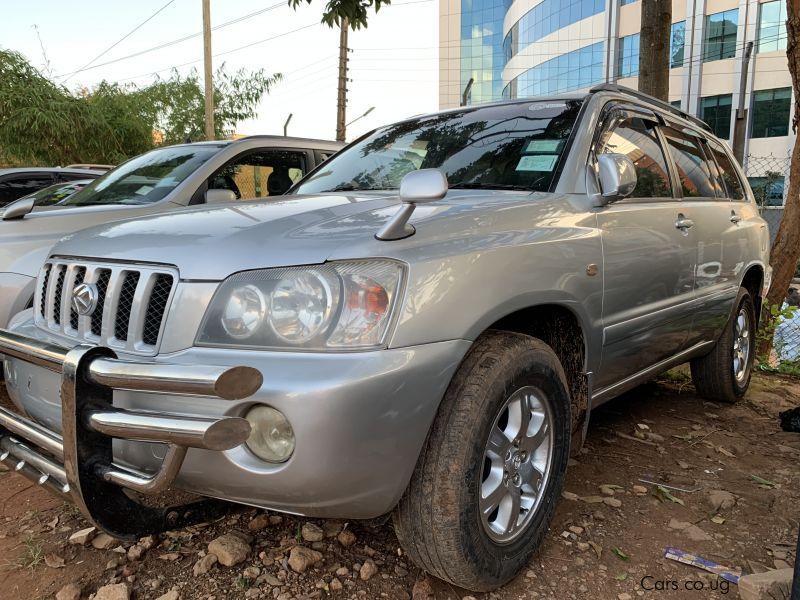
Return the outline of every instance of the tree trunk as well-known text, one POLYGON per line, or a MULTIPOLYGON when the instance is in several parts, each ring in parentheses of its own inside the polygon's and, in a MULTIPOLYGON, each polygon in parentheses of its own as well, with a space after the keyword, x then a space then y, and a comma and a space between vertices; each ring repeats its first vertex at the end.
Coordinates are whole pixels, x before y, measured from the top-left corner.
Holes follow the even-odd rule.
MULTIPOLYGON (((768 303, 772 305, 779 304, 783 302, 800 257, 800 136, 795 141, 790 164, 789 183, 783 215, 771 252, 770 264, 773 269, 773 279, 771 288, 767 297, 768 303)), ((788 37, 787 52, 789 70, 792 78, 794 97, 794 115, 791 127, 796 134, 800 121, 800 0, 787 0, 787 33, 788 37)))
POLYGON ((638 86, 640 91, 665 101, 669 99, 669 77, 672 10, 672 0, 644 0, 641 4, 641 24, 638 86))

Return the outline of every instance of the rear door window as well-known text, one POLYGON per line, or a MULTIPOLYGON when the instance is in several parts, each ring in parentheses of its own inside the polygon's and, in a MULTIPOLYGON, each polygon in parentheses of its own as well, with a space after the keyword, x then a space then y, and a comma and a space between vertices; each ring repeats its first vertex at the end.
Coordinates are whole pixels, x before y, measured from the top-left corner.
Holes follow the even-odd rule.
POLYGON ((617 153, 626 155, 634 164, 637 175, 637 185, 630 198, 672 198, 673 194, 664 153, 658 138, 654 125, 639 117, 625 117, 618 121, 602 134, 599 146, 599 153, 617 153))
POLYGON ((0 179, 0 206, 4 205, 17 199, 37 191, 52 184, 54 178, 48 173, 28 173, 22 174, 10 175, 0 179))
POLYGON ((709 139, 708 147, 715 161, 728 198, 735 201, 742 201, 745 197, 744 189, 742 183, 729 155, 719 143, 709 139))
POLYGON ((709 164, 702 147, 700 139, 669 127, 662 128, 669 150, 677 171, 683 197, 687 198, 694 197, 716 198, 716 194, 711 165, 709 164))

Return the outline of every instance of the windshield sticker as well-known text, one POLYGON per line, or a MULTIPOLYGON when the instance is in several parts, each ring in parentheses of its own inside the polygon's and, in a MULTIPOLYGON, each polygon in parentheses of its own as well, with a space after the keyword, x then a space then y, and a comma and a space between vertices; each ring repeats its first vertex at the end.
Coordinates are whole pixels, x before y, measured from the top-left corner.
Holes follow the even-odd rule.
POLYGON ((134 192, 137 195, 145 195, 149 193, 153 188, 152 186, 142 186, 134 192))
POLYGON ((559 151, 563 140, 555 140, 541 139, 539 140, 533 140, 528 143, 523 153, 553 153, 559 151))
POLYGON ((566 105, 562 103, 544 103, 538 102, 530 105, 529 108, 530 111, 534 111, 546 109, 551 109, 556 108, 563 109, 566 105))
POLYGON ((559 155, 528 155, 526 156, 522 156, 516 168, 516 171, 538 171, 551 172, 554 168, 559 155))

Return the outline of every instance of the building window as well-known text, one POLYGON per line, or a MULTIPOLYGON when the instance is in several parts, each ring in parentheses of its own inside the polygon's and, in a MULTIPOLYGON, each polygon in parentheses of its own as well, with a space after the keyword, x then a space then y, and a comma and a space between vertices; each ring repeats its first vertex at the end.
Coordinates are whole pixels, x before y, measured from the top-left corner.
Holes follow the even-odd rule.
POLYGON ((705 97, 701 99, 700 106, 699 117, 708 124, 711 129, 716 136, 723 139, 728 139, 730 136, 730 129, 732 102, 732 94, 705 97))
POLYGON ((684 60, 685 34, 685 21, 672 23, 671 33, 670 54, 670 68, 674 68, 683 66, 684 60))
POLYGON ((679 98, 679 100, 675 100, 670 102, 670 105, 675 108, 680 109, 681 109, 681 106, 682 102, 679 98))
POLYGON ((777 137, 788 135, 791 97, 791 87, 777 89, 757 91, 753 94, 753 114, 751 138, 777 137))
POLYGON ((620 0, 620 5, 623 6, 631 4, 638 1, 639 0, 620 0))
POLYGON ((705 25, 703 61, 711 61, 735 57, 736 52, 737 31, 738 19, 738 9, 735 9, 706 16, 705 25))
POLYGON ((618 40, 617 73, 618 78, 638 76, 639 70, 639 58, 640 34, 635 34, 623 37, 618 40))
POLYGON ((503 92, 503 98, 519 98, 542 95, 555 94, 567 91, 588 88, 604 80, 604 45, 602 41, 559 56, 527 70, 509 82, 503 92))
POLYGON ((760 11, 759 15, 757 52, 769 52, 787 49, 787 34, 786 30, 787 14, 787 6, 785 0, 773 0, 773 1, 760 4, 760 11))

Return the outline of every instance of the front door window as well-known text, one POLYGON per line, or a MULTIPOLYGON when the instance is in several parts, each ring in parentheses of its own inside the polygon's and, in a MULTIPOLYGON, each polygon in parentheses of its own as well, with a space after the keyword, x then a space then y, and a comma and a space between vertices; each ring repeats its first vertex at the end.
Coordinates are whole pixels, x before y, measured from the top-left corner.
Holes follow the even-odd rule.
POLYGON ((282 195, 307 172, 306 155, 303 151, 280 150, 270 150, 248 153, 236 159, 215 173, 209 180, 209 189, 225 189, 233 191, 237 199, 248 200, 282 195))

